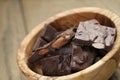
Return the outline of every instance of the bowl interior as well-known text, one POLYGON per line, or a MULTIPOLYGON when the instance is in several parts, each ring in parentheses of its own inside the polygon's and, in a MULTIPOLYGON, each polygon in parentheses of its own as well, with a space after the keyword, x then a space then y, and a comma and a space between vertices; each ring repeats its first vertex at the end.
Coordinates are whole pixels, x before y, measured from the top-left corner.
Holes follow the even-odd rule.
POLYGON ((56 28, 58 30, 65 30, 71 27, 78 26, 79 22, 82 21, 90 20, 91 19, 95 19, 99 21, 100 23, 100 24, 111 27, 115 27, 114 23, 107 17, 103 15, 96 13, 88 12, 84 12, 82 13, 77 13, 68 15, 55 20, 56 21, 51 22, 50 24, 56 28))
MULTIPOLYGON (((58 18, 53 21, 48 23, 49 24, 56 28, 58 31, 65 30, 71 27, 78 26, 79 22, 88 20, 93 19, 95 19, 99 21, 100 23, 100 24, 111 27, 115 27, 115 24, 110 20, 111 19, 103 15, 97 13, 87 12, 83 12, 81 13, 77 13, 71 14, 58 18)), ((33 46, 38 36, 38 35, 37 33, 35 37, 33 41, 32 39, 33 42, 31 44, 33 43, 33 45, 28 45, 32 47, 30 48, 33 48, 33 46)), ((31 50, 31 53, 27 54, 28 55, 27 58, 28 59, 32 52, 31 50)), ((41 33, 42 29, 41 31, 38 33, 41 33)))

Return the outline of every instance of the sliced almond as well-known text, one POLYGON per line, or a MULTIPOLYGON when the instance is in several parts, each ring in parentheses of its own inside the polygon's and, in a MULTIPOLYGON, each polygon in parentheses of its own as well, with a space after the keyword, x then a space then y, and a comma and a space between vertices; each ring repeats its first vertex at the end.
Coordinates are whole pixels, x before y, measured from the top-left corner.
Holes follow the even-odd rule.
POLYGON ((105 47, 106 46, 102 43, 94 43, 91 45, 95 48, 100 49, 104 49, 105 47))

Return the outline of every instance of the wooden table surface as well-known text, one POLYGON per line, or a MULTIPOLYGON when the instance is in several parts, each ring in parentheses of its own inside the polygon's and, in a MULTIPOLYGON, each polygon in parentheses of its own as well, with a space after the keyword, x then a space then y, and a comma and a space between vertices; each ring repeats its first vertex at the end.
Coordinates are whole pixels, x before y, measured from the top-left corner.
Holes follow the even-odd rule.
MULTIPOLYGON (((91 6, 99 7, 108 9, 113 12, 120 16, 120 0, 0 0, 0 80, 25 80, 25 78, 21 73, 17 65, 16 58, 17 50, 20 44, 20 43, 27 34, 37 25, 51 16, 55 15, 57 13, 67 10, 80 7, 91 6)), ((112 77, 111 80, 120 80, 120 69, 118 68, 115 73, 112 77)))

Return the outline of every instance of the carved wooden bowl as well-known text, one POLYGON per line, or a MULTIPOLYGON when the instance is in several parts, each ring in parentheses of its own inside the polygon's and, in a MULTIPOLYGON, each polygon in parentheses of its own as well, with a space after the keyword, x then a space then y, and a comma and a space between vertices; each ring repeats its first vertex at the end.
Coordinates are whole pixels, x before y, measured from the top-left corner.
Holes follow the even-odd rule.
POLYGON ((26 76, 27 80, 108 80, 109 76, 110 77, 117 67, 119 62, 119 57, 120 57, 119 53, 120 49, 120 18, 115 14, 107 10, 99 8, 91 7, 83 7, 85 8, 80 8, 67 11, 56 15, 52 17, 41 23, 30 32, 25 38, 22 42, 20 47, 18 51, 17 58, 18 65, 20 69, 23 73, 26 76), (76 25, 81 21, 89 20, 90 19, 97 19, 101 24, 117 28, 117 36, 112 49, 100 60, 96 63, 89 67, 81 71, 68 75, 56 77, 45 76, 41 74, 38 74, 33 71, 28 67, 27 62, 28 59, 32 52, 32 49, 34 45, 39 33, 41 33, 42 29, 44 28, 44 24, 50 24, 56 28, 58 30, 63 30, 67 29, 76 25))

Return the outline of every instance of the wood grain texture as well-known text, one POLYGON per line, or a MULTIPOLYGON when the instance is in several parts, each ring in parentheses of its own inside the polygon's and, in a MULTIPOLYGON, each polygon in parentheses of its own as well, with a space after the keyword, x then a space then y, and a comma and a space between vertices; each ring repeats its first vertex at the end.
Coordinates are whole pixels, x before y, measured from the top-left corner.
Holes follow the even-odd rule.
MULTIPOLYGON (((25 80, 19 70, 17 66, 16 59, 16 55, 18 47, 20 43, 28 32, 29 32, 37 25, 48 18, 60 12, 71 9, 86 6, 94 6, 108 9, 114 12, 118 15, 120 16, 120 0, 82 0, 50 0, 52 1, 46 0, 0 0, 0 64, 3 66, 0 66, 0 71, 1 75, 0 76, 0 80, 25 80)), ((120 69, 119 67, 116 71, 116 72, 111 79, 112 80, 120 80, 120 69)))
POLYGON ((24 28, 24 25, 22 17, 21 9, 19 3, 19 1, 17 0, 0 0, 0 9, 1 7, 0 16, 0 66, 1 64, 0 69, 1 76, 0 74, 0 80, 21 80, 23 79, 23 75, 22 77, 20 70, 18 68, 16 61, 16 55, 19 44, 23 38, 26 34, 26 32, 24 28))

